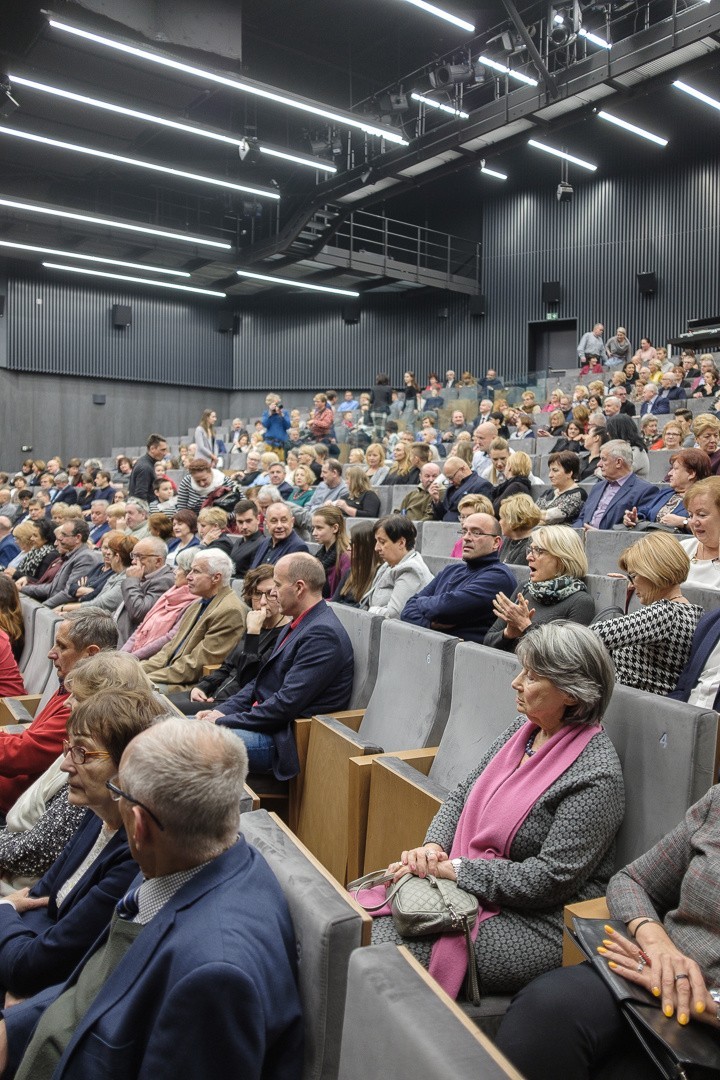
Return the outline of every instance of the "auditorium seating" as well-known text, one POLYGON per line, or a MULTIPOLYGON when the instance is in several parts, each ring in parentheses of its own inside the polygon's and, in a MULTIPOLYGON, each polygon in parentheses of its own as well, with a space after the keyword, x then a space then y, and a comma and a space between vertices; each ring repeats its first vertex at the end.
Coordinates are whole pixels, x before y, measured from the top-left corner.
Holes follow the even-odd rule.
POLYGON ((26 621, 26 635, 30 640, 30 651, 24 666, 20 666, 28 695, 42 695, 54 672, 52 661, 47 656, 54 643, 57 626, 62 620, 62 616, 50 609, 37 604, 34 617, 29 629, 26 621))
MULTIPOLYGON (((379 638, 382 661, 367 708, 311 719, 308 733, 297 740, 302 773, 293 786, 298 836, 338 880, 345 881, 349 860, 351 876, 362 855, 354 849, 366 832, 363 809, 368 768, 349 770, 348 760, 361 755, 435 745, 442 734, 449 711, 453 655, 459 639, 392 620, 384 620, 379 638)), ((307 732, 307 722, 300 722, 307 732)))
POLYGON ((458 522, 441 522, 429 521, 424 523, 420 542, 418 546, 423 557, 428 556, 450 557, 453 548, 460 537, 460 526, 458 522))
POLYGON ((343 604, 330 604, 332 609, 349 635, 353 649, 354 665, 354 678, 350 704, 351 709, 365 709, 370 699, 377 677, 380 654, 380 634, 384 622, 383 618, 343 604))
POLYGON ((618 560, 623 551, 642 537, 643 533, 630 530, 589 530, 585 535, 586 553, 590 573, 595 575, 618 572, 618 560))
POLYGON ((371 918, 321 866, 276 815, 260 810, 241 817, 241 830, 246 839, 260 851, 275 874, 287 901, 297 940, 300 994, 305 1024, 305 1054, 303 1080, 335 1080, 341 1074, 338 1070, 346 991, 348 965, 352 954, 370 941, 371 918))
POLYGON ((488 1038, 470 1022, 456 1002, 452 1001, 405 948, 387 943, 355 951, 350 958, 339 1074, 342 1080, 365 1080, 391 1074, 403 1080, 486 1080, 523 1080, 488 1038))

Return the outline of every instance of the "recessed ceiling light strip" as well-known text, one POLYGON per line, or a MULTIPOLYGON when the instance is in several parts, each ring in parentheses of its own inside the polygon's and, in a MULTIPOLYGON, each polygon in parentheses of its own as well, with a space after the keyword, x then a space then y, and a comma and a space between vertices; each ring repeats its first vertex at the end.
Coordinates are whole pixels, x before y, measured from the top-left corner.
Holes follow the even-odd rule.
MULTIPOLYGON (((245 138, 229 136, 223 133, 203 128, 116 104, 45 84, 13 74, 8 74, 11 84, 22 86, 85 105, 138 119, 144 122, 162 126, 236 147, 244 146, 246 142, 245 138)), ((333 173, 337 172, 336 167, 319 159, 292 153, 261 145, 257 147, 261 153, 325 172, 333 173)))
POLYGON ((528 85, 534 86, 538 86, 538 81, 517 70, 509 68, 509 67, 484 55, 480 55, 477 61, 481 64, 508 76, 509 77, 528 85))
POLYGON ((668 140, 661 137, 647 130, 622 119, 601 109, 597 115, 602 119, 645 139, 663 147, 668 146, 668 140))
POLYGON ((347 290, 290 279, 286 279, 243 270, 236 270, 238 276, 260 281, 267 282, 276 285, 290 286, 292 287, 356 298, 360 295, 358 291, 347 290))
POLYGON ((129 223, 92 215, 29 203, 0 196, 0 205, 28 212, 71 220, 80 221, 113 229, 118 229, 147 235, 156 236, 175 241, 188 243, 200 246, 207 246, 224 250, 232 250, 231 244, 193 235, 129 223))
POLYGON ((282 93, 258 83, 231 78, 175 60, 169 57, 134 46, 49 18, 49 25, 55 29, 162 66, 166 67, 249 94, 312 114, 345 126, 355 127, 367 133, 401 145, 408 145, 407 140, 393 130, 368 123, 355 116, 330 109, 322 105, 289 93, 282 93))
POLYGON ((412 92, 410 96, 414 100, 451 115, 461 119, 469 119, 469 114, 444 103, 435 100, 420 94, 416 92, 412 92))
POLYGON ((507 180, 508 178, 507 174, 504 174, 498 171, 482 166, 480 171, 495 178, 502 180, 507 180))
POLYGON ((173 283, 118 274, 81 267, 59 264, 48 262, 42 262, 43 267, 53 269, 75 273, 141 284, 199 294, 212 297, 225 298, 227 294, 223 292, 173 283))
POLYGON ((562 159, 577 165, 590 171, 597 171, 596 165, 545 144, 530 139, 527 144, 551 155, 562 159))
POLYGON ((0 134, 65 150, 105 160, 115 161, 127 165, 195 181, 269 199, 276 200, 280 199, 279 193, 268 189, 245 185, 199 174, 189 172, 171 167, 108 152, 89 147, 54 139, 18 129, 0 125, 0 134))
POLYGON ((676 88, 691 96, 705 104, 720 111, 720 101, 696 89, 680 80, 675 80, 672 85, 676 88))
POLYGON ((183 271, 114 259, 60 249, 55 249, 4 240, 0 240, 0 247, 20 250, 30 252, 88 261, 117 266, 129 269, 136 269, 154 273, 190 278, 191 274, 183 271))
POLYGON ((438 7, 423 0, 407 0, 405 1, 437 17, 471 33, 475 33, 475 26, 471 23, 456 16, 438 7))

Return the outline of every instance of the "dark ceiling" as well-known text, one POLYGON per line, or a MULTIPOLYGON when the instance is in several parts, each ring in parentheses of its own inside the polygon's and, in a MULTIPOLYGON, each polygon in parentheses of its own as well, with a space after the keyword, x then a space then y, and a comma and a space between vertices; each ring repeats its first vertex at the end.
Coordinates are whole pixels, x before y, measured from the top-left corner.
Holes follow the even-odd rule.
MULTIPOLYGON (((199 67, 238 73, 346 110, 387 86, 408 80, 407 75, 463 46, 466 35, 401 0, 207 0, 201 9, 190 0, 86 0, 82 3, 56 3, 51 9, 69 22, 140 43, 144 41, 199 67)), ((138 109, 234 133, 256 135, 267 143, 311 153, 310 140, 327 133, 322 122, 277 105, 257 104, 256 99, 69 38, 50 28, 37 0, 4 0, 1 69, 138 109)), ((0 194, 225 239, 240 250, 275 227, 274 210, 262 201, 161 176, 0 135, 0 194)), ((676 68, 664 63, 643 85, 615 84, 613 111, 670 139, 665 150, 607 125, 592 113, 592 101, 572 115, 540 123, 533 134, 599 165, 595 175, 642 174, 675 162, 716 153, 720 115, 679 93, 669 84, 680 75, 705 92, 720 98, 720 39, 716 28, 699 48, 676 68)), ((285 206, 294 207, 313 194, 316 174, 284 163, 250 158, 240 163, 235 149, 17 87, 12 90, 21 107, 0 124, 206 175, 260 185, 278 184, 285 206)), ((504 184, 480 173, 477 156, 465 153, 436 180, 432 171, 405 182, 399 197, 390 187, 384 196, 387 214, 474 236, 478 205, 501 192, 558 184, 560 163, 527 147, 527 131, 483 152, 488 165, 509 175, 504 184)), ((0 239, 46 244, 148 263, 155 260, 193 272, 194 283, 208 288, 221 282, 233 292, 250 296, 257 286, 232 279, 232 269, 243 261, 236 251, 216 263, 186 245, 141 240, 40 220, 0 207, 0 239)), ((474 21, 479 34, 497 26, 506 15, 501 0, 447 0, 448 9, 474 21)), ((638 12, 632 2, 630 33, 652 11, 654 17, 672 12, 671 0, 653 0, 638 12)), ((545 3, 518 3, 527 23, 547 9, 545 3)), ((589 175, 571 166, 571 182, 584 183, 589 175)), ((491 86, 479 105, 492 101, 491 86)))

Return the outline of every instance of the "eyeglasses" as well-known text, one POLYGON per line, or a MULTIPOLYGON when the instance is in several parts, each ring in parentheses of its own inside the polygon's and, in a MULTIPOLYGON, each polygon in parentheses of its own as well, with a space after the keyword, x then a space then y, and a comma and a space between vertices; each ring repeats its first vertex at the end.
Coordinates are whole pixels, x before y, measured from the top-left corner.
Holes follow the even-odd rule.
POLYGON ((131 553, 131 561, 142 561, 151 558, 158 558, 158 556, 151 554, 143 554, 131 553))
POLYGON ((122 797, 130 803, 141 807, 152 819, 161 831, 164 831, 164 827, 152 810, 139 800, 134 798, 115 785, 112 781, 108 780, 105 785, 109 791, 114 802, 119 802, 122 797))
POLYGON ((548 550, 542 547, 532 544, 528 546, 527 553, 533 557, 537 557, 548 553, 548 550))
POLYGON ((461 536, 466 537, 480 538, 481 537, 495 537, 494 533, 488 533, 476 528, 460 528, 461 536))
POLYGON ((634 584, 637 574, 633 572, 632 572, 627 571, 626 575, 628 579, 631 584, 634 584))
POLYGON ((62 744, 63 756, 70 754, 72 762, 80 765, 85 764, 88 759, 95 758, 110 758, 111 756, 108 752, 87 750, 83 745, 71 744, 65 739, 62 744))

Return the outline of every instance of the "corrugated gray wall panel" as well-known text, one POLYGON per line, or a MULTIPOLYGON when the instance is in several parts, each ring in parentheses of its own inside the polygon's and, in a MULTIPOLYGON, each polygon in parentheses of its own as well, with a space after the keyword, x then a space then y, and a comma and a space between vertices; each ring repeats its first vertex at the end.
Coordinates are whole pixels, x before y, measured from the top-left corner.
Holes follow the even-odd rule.
POLYGON ((625 325, 636 348, 642 335, 659 344, 685 330, 688 318, 720 315, 720 290, 718 280, 718 245, 720 226, 720 161, 655 172, 648 154, 647 175, 577 183, 572 204, 557 204, 554 188, 520 194, 486 203, 484 216, 482 288, 486 296, 488 315, 481 323, 480 348, 483 357, 492 356, 505 376, 522 376, 527 368, 527 322, 546 318, 540 292, 543 280, 560 280, 563 298, 557 309, 559 318, 577 318, 581 333, 601 319, 610 335, 618 325, 625 325), (635 274, 653 270, 658 276, 658 291, 653 297, 640 296, 635 274))
POLYGON ((227 389, 232 371, 232 337, 216 330, 217 308, 206 303, 188 302, 163 295, 93 289, 79 282, 68 283, 35 277, 11 277, 8 283, 7 316, 7 368, 18 371, 44 372, 227 389), (132 308, 132 324, 122 330, 112 326, 112 305, 125 304, 132 308))
POLYGON ((391 294, 374 300, 362 312, 359 324, 344 324, 340 307, 299 296, 287 297, 282 303, 246 311, 235 343, 234 382, 235 389, 346 388, 357 389, 373 385, 377 372, 388 372, 392 385, 401 385, 404 370, 412 369, 422 381, 430 370, 477 368, 479 361, 480 320, 469 316, 466 296, 423 295, 419 297, 391 294), (439 312, 448 308, 448 318, 441 318, 439 312))

